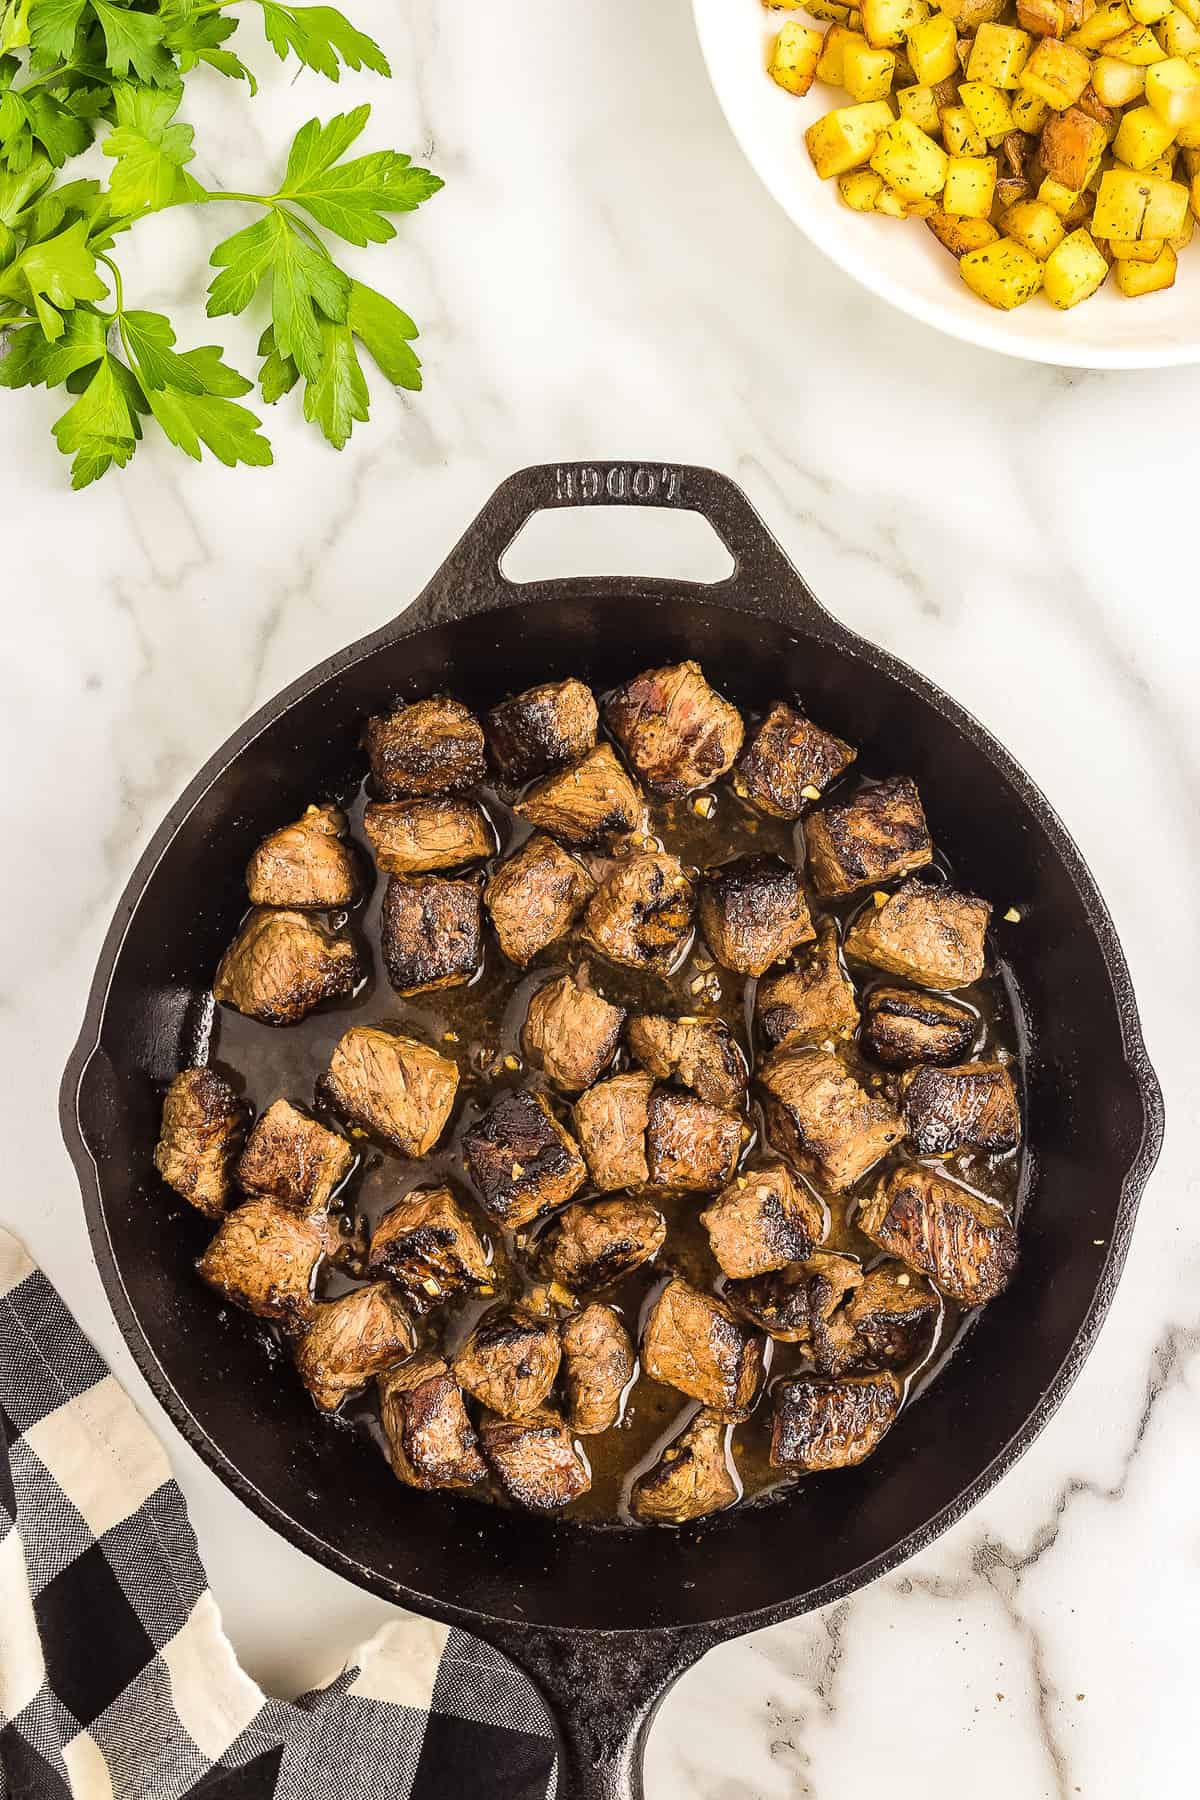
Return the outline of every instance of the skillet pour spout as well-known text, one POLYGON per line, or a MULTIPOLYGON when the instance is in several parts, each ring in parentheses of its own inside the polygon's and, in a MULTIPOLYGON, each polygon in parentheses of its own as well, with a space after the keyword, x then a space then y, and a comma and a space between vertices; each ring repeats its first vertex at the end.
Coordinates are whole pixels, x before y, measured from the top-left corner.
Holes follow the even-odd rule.
POLYGON ((641 1754, 657 1705, 676 1678, 712 1644, 842 1598, 930 1543, 1011 1468, 1059 1405, 1090 1349, 1120 1276, 1141 1193, 1162 1142, 1162 1099, 1145 1051, 1128 971, 1109 913, 1077 849, 1046 799, 985 728, 921 675, 850 632, 823 610, 736 485, 713 470, 670 464, 609 462, 534 466, 503 483, 415 603, 397 619, 302 677, 234 734, 173 806, 136 868, 105 939, 81 1034, 62 1083, 61 1124, 79 1176, 93 1249, 117 1320, 148 1383, 192 1446, 254 1511, 298 1546, 368 1590, 486 1638, 525 1668, 545 1696, 561 1739, 560 1796, 630 1800, 642 1793, 641 1754), (1022 923, 997 931, 999 963, 1023 1035, 1027 1145, 1021 1196, 1021 1262, 1016 1276, 865 1465, 806 1480, 788 1499, 667 1531, 584 1528, 403 1488, 365 1438, 319 1428, 300 1385, 282 1382, 247 1321, 211 1304, 192 1267, 206 1237, 202 1219, 171 1216, 152 1162, 163 1086, 180 1067, 207 1055, 211 975, 245 908, 241 871, 260 838, 311 800, 358 784, 360 720, 391 702, 449 689, 477 710, 532 684, 577 675, 602 692, 639 669, 693 657, 744 710, 795 693, 826 728, 861 745, 865 761, 915 778, 963 884, 1019 908, 1022 923), (499 567, 505 551, 535 511, 585 505, 690 508, 707 519, 735 559, 732 575, 717 584, 605 577, 514 584, 499 567))

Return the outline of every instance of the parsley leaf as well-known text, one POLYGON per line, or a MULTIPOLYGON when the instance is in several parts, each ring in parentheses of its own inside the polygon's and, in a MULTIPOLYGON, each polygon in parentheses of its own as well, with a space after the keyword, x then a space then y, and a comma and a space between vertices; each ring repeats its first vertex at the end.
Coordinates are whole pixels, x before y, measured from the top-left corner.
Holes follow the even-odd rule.
POLYGON ((349 325, 321 321, 322 354, 317 378, 307 381, 304 400, 304 417, 311 423, 316 423, 330 443, 340 451, 350 438, 355 421, 366 422, 369 416, 369 394, 349 325))
POLYGON ((419 360, 406 341, 419 336, 417 328, 409 316, 387 298, 361 283, 352 282, 347 319, 356 337, 362 341, 386 379, 395 386, 415 391, 420 390, 422 383, 419 360))
POLYGON ((50 62, 69 60, 72 56, 86 0, 36 0, 30 19, 30 37, 33 50, 50 62))
POLYGON ((390 240, 396 231, 384 213, 413 210, 442 187, 442 181, 425 169, 411 166, 411 158, 386 149, 344 163, 337 160, 364 128, 370 107, 360 107, 350 114, 339 115, 324 126, 314 119, 303 127, 294 141, 284 182, 277 197, 301 206, 318 223, 358 246, 390 240))
POLYGON ((320 318, 343 323, 348 305, 350 281, 325 253, 302 236, 294 220, 275 208, 264 218, 216 247, 210 261, 224 271, 211 283, 207 310, 210 317, 243 312, 262 281, 270 277, 273 329, 280 354, 292 358, 308 381, 318 378, 321 362, 320 318))
POLYGON ((118 376, 116 359, 106 354, 77 400, 52 428, 59 449, 64 455, 73 456, 72 485, 78 491, 103 475, 114 463, 121 468, 129 462, 142 432, 135 408, 131 404, 127 384, 118 376))
POLYGON ((275 0, 261 0, 265 37, 282 61, 292 50, 302 63, 336 83, 340 78, 340 64, 356 71, 365 67, 382 76, 390 76, 391 70, 383 51, 371 38, 356 30, 340 12, 329 6, 292 7, 275 0))
POLYGON ((48 387, 63 385, 70 377, 98 362, 105 353, 110 320, 95 312, 81 307, 70 313, 65 321, 63 335, 54 343, 49 343, 38 325, 31 325, 12 334, 8 353, 0 362, 0 388, 13 389, 44 384, 48 387))
POLYGON ((294 388, 299 379, 299 372, 292 358, 281 356, 276 347, 273 329, 269 326, 263 333, 258 346, 258 354, 265 358, 259 373, 259 387, 265 404, 274 404, 294 388))
POLYGON ((107 51, 107 64, 113 75, 124 78, 132 68, 141 81, 151 85, 171 85, 178 81, 177 71, 162 43, 163 28, 158 19, 149 13, 133 12, 108 0, 88 0, 103 32, 107 51))
POLYGON ((222 362, 219 349, 211 346, 177 355, 172 354, 172 382, 148 388, 147 395, 153 415, 170 441, 199 462, 202 443, 225 465, 269 466, 273 460, 270 444, 259 432, 260 419, 229 396, 246 394, 252 385, 222 362), (189 382, 186 389, 179 385, 184 374, 189 382))
POLYGON ((192 126, 171 122, 181 99, 181 91, 163 91, 122 85, 114 90, 118 125, 101 146, 104 154, 116 160, 109 184, 113 204, 121 211, 156 210, 191 199, 203 197, 204 191, 184 169, 194 157, 192 126))
POLYGON ((97 273, 95 259, 86 242, 86 224, 79 219, 64 231, 42 243, 29 244, 0 276, 0 293, 31 303, 46 338, 52 341, 62 336, 64 329, 63 313, 71 310, 77 301, 103 298, 108 290, 97 273))

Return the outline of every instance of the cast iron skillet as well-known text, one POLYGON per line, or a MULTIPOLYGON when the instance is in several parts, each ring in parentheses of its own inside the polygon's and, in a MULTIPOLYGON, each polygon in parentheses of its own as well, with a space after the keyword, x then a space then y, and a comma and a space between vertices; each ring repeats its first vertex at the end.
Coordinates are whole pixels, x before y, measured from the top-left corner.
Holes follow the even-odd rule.
POLYGON ((839 1599, 930 1543, 1013 1465, 1057 1407, 1092 1344, 1124 1262, 1139 1196, 1161 1145, 1162 1097, 1145 1052, 1126 964, 1106 908, 1078 852, 1045 799, 985 729, 924 678, 846 630, 821 608, 736 486, 701 468, 603 464, 528 468, 503 484, 412 608, 299 680, 237 732, 185 790, 138 864, 109 931, 62 1090, 61 1123, 79 1175, 94 1251, 118 1321, 151 1387, 194 1448, 245 1502, 299 1547, 381 1596, 478 1634, 524 1666, 544 1695, 559 1730, 562 1800, 627 1800, 640 1795, 643 1741, 658 1704, 676 1678, 717 1642, 839 1599), (1007 975, 1028 1037, 1028 1148, 1020 1273, 864 1466, 810 1481, 784 1502, 678 1531, 588 1530, 404 1489, 369 1442, 317 1422, 305 1392, 267 1359, 246 1318, 216 1305, 191 1268, 207 1234, 203 1220, 170 1223, 151 1161, 163 1084, 206 1042, 206 987, 245 905, 242 869, 259 838, 312 800, 357 786, 361 721, 389 701, 448 688, 476 707, 538 681, 578 674, 601 690, 642 667, 695 656, 736 703, 760 705, 795 689, 822 724, 863 747, 866 763, 915 776, 939 840, 967 886, 1023 913, 1020 926, 999 928, 1007 975), (730 578, 712 586, 643 579, 582 579, 515 586, 500 574, 499 558, 538 508, 616 503, 694 508, 714 526, 737 562, 730 578))

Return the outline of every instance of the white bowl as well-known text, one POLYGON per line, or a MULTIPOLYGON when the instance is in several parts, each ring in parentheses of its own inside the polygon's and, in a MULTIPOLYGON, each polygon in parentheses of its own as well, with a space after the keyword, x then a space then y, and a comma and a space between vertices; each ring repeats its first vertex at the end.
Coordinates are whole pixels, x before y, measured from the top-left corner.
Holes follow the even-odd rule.
POLYGON ((1136 301, 1122 298, 1110 280, 1096 297, 1060 313, 1040 297, 1011 312, 997 312, 968 291, 952 259, 919 220, 903 222, 853 212, 840 202, 835 182, 818 178, 802 141, 806 127, 832 106, 848 103, 844 94, 818 82, 804 99, 787 93, 766 75, 767 48, 787 13, 769 12, 759 0, 692 0, 701 46, 718 99, 740 146, 766 187, 807 237, 861 284, 903 311, 951 335, 1012 356, 1059 365, 1111 369, 1129 369, 1200 363, 1200 238, 1182 254, 1174 288, 1136 301))

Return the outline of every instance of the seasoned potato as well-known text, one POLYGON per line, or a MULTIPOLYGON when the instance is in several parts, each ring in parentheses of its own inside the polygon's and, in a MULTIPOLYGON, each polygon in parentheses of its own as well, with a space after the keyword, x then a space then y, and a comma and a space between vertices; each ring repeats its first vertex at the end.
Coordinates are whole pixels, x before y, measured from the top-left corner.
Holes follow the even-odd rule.
POLYGON ((1107 277, 1108 263, 1085 228, 1079 228, 1066 237, 1047 259, 1044 271, 1044 290, 1050 303, 1060 310, 1067 310, 1095 293, 1107 277))
POLYGON ((958 218, 988 219, 992 208, 996 183, 996 160, 992 157, 950 157, 941 201, 945 212, 958 218))
POLYGON ((778 85, 797 95, 804 95, 809 91, 816 76, 823 40, 820 32, 789 20, 782 27, 775 40, 769 64, 769 72, 778 85))
POLYGON ((1013 239, 1002 237, 995 243, 961 257, 959 265, 968 286, 979 296, 998 309, 1009 310, 1027 302, 1042 287, 1042 264, 1035 255, 1013 239))
POLYGON ((1176 253, 1170 246, 1164 244, 1158 258, 1149 263, 1138 260, 1118 260, 1115 265, 1115 279, 1119 292, 1128 297, 1137 297, 1171 287, 1175 281, 1177 262, 1176 253))
POLYGON ((1051 207, 1037 200, 1024 200, 1008 208, 1001 221, 1005 233, 1044 262, 1065 237, 1065 227, 1058 215, 1051 207))
POLYGON ((835 109, 808 129, 804 138, 818 173, 824 178, 841 174, 870 162, 880 135, 893 124, 891 109, 885 100, 835 109))
POLYGON ((899 118, 880 134, 875 152, 870 159, 871 166, 903 200, 933 199, 941 192, 945 184, 949 159, 943 149, 908 120, 899 118))

